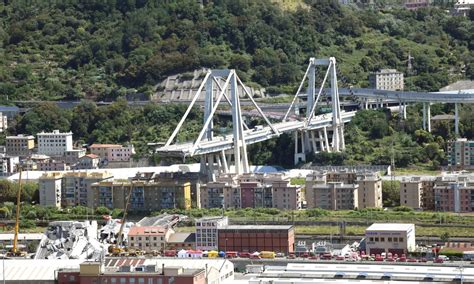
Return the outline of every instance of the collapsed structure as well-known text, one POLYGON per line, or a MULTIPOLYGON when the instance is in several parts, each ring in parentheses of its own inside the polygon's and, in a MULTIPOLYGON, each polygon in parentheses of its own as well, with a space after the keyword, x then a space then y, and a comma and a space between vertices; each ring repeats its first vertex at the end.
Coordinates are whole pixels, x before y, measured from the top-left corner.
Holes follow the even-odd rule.
POLYGON ((38 247, 35 255, 35 259, 87 259, 98 260, 104 257, 105 253, 105 246, 98 241, 97 236, 97 221, 85 221, 81 222, 77 221, 57 221, 55 222, 51 222, 38 247))

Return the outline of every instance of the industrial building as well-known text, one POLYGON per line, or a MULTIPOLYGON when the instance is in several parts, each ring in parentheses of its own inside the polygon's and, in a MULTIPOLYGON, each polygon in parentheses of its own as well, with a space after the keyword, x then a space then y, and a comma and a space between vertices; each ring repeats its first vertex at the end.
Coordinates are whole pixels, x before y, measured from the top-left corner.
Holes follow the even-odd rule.
POLYGON ((78 259, 43 259, 39 260, 25 259, 13 259, 5 260, 3 269, 0 269, 0 279, 5 279, 6 283, 38 284, 77 283, 99 283, 118 284, 125 283, 146 284, 197 283, 201 284, 210 283, 217 284, 228 283, 234 279, 234 265, 229 261, 225 259, 184 259, 156 258, 152 259, 138 258, 105 258, 102 264, 78 259))
POLYGON ((281 252, 287 254, 294 252, 295 244, 295 233, 293 225, 262 225, 258 226, 250 225, 229 225, 218 230, 218 246, 219 250, 229 251, 248 252, 252 253, 258 251, 266 251, 281 252))
POLYGON ((196 228, 196 249, 201 250, 218 250, 218 238, 219 230, 227 226, 228 224, 228 217, 224 216, 218 216, 216 217, 205 217, 197 219, 195 224, 196 228))
POLYGON ((401 255, 402 254, 407 254, 415 250, 415 224, 389 223, 375 223, 366 229, 365 233, 366 253, 369 254, 380 254, 383 252, 401 255))
POLYGON ((260 273, 249 273, 246 279, 248 284, 266 284, 279 283, 283 284, 316 283, 357 283, 361 284, 366 283, 462 283, 474 283, 474 267, 462 267, 462 273, 463 281, 460 281, 461 275, 460 267, 456 266, 442 266, 424 265, 402 264, 392 265, 373 263, 369 264, 365 263, 309 263, 305 263, 289 263, 281 266, 273 265, 267 265, 261 269, 260 273))

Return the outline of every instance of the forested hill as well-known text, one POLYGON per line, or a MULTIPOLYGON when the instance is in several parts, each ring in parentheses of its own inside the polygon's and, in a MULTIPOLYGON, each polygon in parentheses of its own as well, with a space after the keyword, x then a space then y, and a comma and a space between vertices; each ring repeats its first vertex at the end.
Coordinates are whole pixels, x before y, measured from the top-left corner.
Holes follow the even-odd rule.
POLYGON ((366 86, 368 72, 387 67, 406 71, 408 52, 414 57, 413 76, 407 79, 407 86, 412 90, 436 90, 451 81, 464 77, 474 78, 474 26, 470 18, 450 17, 444 10, 438 8, 422 9, 415 12, 402 9, 376 11, 342 7, 334 0, 308 0, 303 7, 296 10, 285 10, 267 0, 214 0, 202 7, 194 0, 160 1, 156 0, 42 1, 4 0, 0 5, 0 96, 1 100, 48 99, 73 99, 90 98, 98 100, 114 99, 130 92, 151 93, 154 85, 168 75, 203 67, 229 67, 238 69, 242 78, 248 82, 252 81, 272 92, 292 92, 310 56, 336 56, 346 85, 366 86))

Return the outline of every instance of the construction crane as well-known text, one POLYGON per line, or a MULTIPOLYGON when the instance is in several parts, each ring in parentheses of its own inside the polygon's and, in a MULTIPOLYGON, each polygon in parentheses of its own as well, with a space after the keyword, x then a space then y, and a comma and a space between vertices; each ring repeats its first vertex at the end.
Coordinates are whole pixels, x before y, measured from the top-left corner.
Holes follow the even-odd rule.
MULTIPOLYGON (((115 256, 117 256, 125 252, 123 245, 123 237, 122 235, 126 220, 126 218, 128 210, 130 203, 131 197, 133 190, 133 186, 130 186, 130 188, 129 192, 127 196, 124 210, 119 231, 117 236, 116 243, 111 249, 111 253, 115 256)), ((124 187, 122 183, 122 185, 122 190, 124 187)))
POLYGON ((15 224, 14 235, 13 246, 10 252, 7 253, 8 256, 25 256, 26 252, 19 249, 18 242, 19 229, 20 215, 20 204, 21 200, 22 184, 22 169, 23 168, 19 167, 19 188, 17 193, 16 208, 16 219, 15 224))

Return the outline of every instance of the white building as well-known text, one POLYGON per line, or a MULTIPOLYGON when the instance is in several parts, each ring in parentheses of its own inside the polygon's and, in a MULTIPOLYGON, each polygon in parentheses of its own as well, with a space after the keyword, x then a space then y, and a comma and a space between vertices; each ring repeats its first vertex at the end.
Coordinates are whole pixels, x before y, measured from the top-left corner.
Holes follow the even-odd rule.
POLYGON ((48 133, 42 132, 37 134, 38 142, 38 154, 42 154, 55 157, 61 157, 65 155, 66 151, 70 151, 73 150, 72 132, 62 133, 55 129, 52 133, 48 133))
POLYGON ((218 250, 218 229, 228 226, 228 217, 204 217, 196 220, 196 250, 218 250))
POLYGON ((467 16, 468 16, 470 11, 474 6, 474 0, 458 0, 454 5, 454 14, 466 17, 467 16))
POLYGON ((4 114, 0 112, 0 133, 6 131, 6 130, 8 127, 8 121, 7 116, 3 115, 4 114))
POLYGON ((390 90, 394 91, 399 90, 404 90, 404 74, 401 72, 399 72, 395 69, 382 69, 379 71, 369 75, 369 80, 371 87, 380 90, 390 90))
POLYGON ((389 252, 399 255, 414 251, 416 246, 415 241, 415 224, 391 223, 375 223, 366 229, 365 235, 366 249, 366 254, 380 254, 383 252, 389 252))
POLYGON ((17 172, 17 167, 19 163, 19 157, 17 156, 4 156, 0 157, 0 174, 4 174, 13 173, 17 172))

